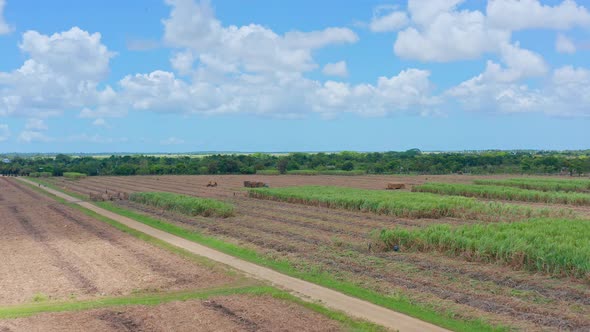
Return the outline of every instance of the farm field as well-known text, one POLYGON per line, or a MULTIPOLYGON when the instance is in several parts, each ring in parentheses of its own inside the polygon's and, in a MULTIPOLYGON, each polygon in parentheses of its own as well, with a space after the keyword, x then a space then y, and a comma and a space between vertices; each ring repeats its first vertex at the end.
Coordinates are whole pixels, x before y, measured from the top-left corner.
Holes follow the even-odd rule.
POLYGON ((45 313, 31 317, 6 320, 0 320, 0 331, 114 331, 269 331, 285 330, 300 331, 341 331, 342 327, 336 322, 294 304, 267 296, 236 295, 209 298, 205 300, 193 300, 168 303, 155 306, 133 306, 99 309, 77 312, 45 313))
MULTIPOLYGON (((420 230, 432 225, 468 226, 477 222, 477 215, 466 218, 453 217, 429 218, 399 217, 372 213, 257 199, 246 195, 241 182, 248 180, 268 182, 272 188, 299 185, 343 186, 366 189, 383 189, 388 182, 402 182, 410 187, 432 181, 469 184, 476 179, 505 179, 505 176, 484 177, 466 176, 418 176, 414 177, 384 176, 256 176, 153 176, 131 177, 90 177, 75 181, 53 178, 49 180, 56 186, 83 195, 108 191, 119 192, 170 192, 192 196, 216 198, 234 205, 235 216, 215 219, 180 214, 128 201, 114 202, 120 206, 153 216, 172 224, 207 235, 211 235, 255 250, 269 257, 287 260, 302 271, 320 271, 392 298, 406 298, 413 303, 464 319, 482 319, 492 324, 527 330, 587 330, 590 326, 590 288, 587 279, 530 272, 503 264, 467 260, 459 255, 450 255, 436 251, 405 251, 397 252, 377 250, 373 247, 375 231, 391 228, 420 230), (206 184, 213 179, 220 186, 207 189, 206 184)), ((556 209, 568 208, 563 204, 547 205, 525 203, 529 206, 556 209)), ((576 211, 584 215, 586 207, 576 207, 576 211)))
POLYGON ((200 330, 252 330, 271 331, 295 328, 302 331, 345 330, 347 326, 320 313, 278 296, 261 283, 208 261, 165 249, 121 231, 66 204, 60 203, 13 179, 1 177, 0 182, 0 250, 2 257, 0 264, 0 331, 56 331, 73 330, 96 331, 147 330, 152 331, 194 331, 197 325, 200 330))

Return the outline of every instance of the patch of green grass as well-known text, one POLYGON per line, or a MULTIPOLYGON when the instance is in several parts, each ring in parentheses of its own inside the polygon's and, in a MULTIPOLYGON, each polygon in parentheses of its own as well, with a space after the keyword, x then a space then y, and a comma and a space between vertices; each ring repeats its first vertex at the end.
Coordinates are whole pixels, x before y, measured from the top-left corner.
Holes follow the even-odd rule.
POLYGON ((349 171, 341 170, 292 170, 287 172, 288 175, 309 175, 307 176, 316 175, 333 175, 352 176, 365 175, 367 171, 361 170, 353 170, 349 171))
POLYGON ((168 293, 140 294, 124 297, 105 297, 97 299, 81 301, 67 301, 53 302, 49 301, 39 302, 21 305, 0 307, 0 319, 14 318, 31 316, 39 313, 50 312, 78 311, 116 306, 139 305, 156 305, 173 301, 184 301, 194 299, 204 299, 215 296, 233 295, 240 294, 271 294, 277 290, 266 286, 249 286, 247 287, 228 287, 191 291, 168 293))
POLYGON ((196 197, 166 192, 137 192, 129 195, 129 200, 151 206, 192 216, 202 215, 206 217, 210 216, 227 217, 234 215, 234 205, 213 199, 196 197))
POLYGON ((37 303, 41 302, 45 302, 49 299, 48 296, 42 293, 37 293, 33 296, 32 301, 37 303))
POLYGON ((469 197, 476 197, 488 199, 498 199, 516 201, 538 202, 564 204, 579 205, 590 205, 590 194, 571 192, 559 192, 530 190, 511 187, 492 185, 451 184, 447 183, 429 183, 421 185, 414 186, 412 190, 416 192, 426 192, 447 195, 455 195, 469 197))
POLYGON ((490 202, 482 202, 472 198, 460 197, 448 197, 427 193, 416 193, 400 191, 371 190, 341 187, 320 186, 300 186, 296 187, 270 188, 258 188, 249 190, 250 197, 283 201, 294 203, 325 206, 331 208, 342 208, 351 210, 364 211, 410 218, 436 218, 451 217, 489 221, 510 220, 519 220, 539 216, 558 216, 567 215, 568 211, 557 211, 490 202))
POLYGON ((499 180, 491 179, 475 180, 474 183, 480 185, 490 185, 514 187, 531 190, 552 191, 579 192, 590 192, 590 180, 558 179, 536 178, 514 178, 512 179, 499 180))
POLYGON ((87 177, 87 174, 75 172, 64 172, 63 175, 66 179, 77 180, 87 177))
POLYGON ((448 225, 433 225, 422 229, 412 230, 399 228, 383 230, 378 234, 378 238, 386 248, 391 248, 396 244, 407 250, 429 251, 433 250, 445 252, 453 256, 462 256, 472 260, 491 262, 500 262, 518 268, 543 272, 559 276, 567 275, 590 280, 590 220, 562 219, 547 219, 543 218, 511 223, 475 224, 456 227, 448 225))

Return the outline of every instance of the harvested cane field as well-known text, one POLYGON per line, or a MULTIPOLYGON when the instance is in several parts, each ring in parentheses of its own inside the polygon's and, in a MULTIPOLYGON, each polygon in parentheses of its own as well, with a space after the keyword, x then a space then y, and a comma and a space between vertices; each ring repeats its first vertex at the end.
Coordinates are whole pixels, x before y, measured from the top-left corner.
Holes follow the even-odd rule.
MULTIPOLYGON (((446 247, 433 244, 419 245, 422 233, 437 225, 444 225, 442 238, 465 236, 469 241, 484 241, 488 232, 510 231, 501 213, 490 219, 491 211, 508 211, 504 217, 512 223, 532 223, 529 217, 546 210, 559 216, 569 205, 514 202, 506 204, 507 198, 500 198, 496 210, 483 209, 472 213, 441 213, 441 206, 429 205, 430 214, 395 213, 389 214, 369 208, 351 208, 323 203, 316 200, 288 200, 265 197, 250 197, 242 187, 244 181, 268 182, 270 189, 293 186, 336 186, 360 189, 384 190, 389 182, 404 183, 407 189, 388 193, 403 196, 408 203, 424 194, 409 192, 413 186, 431 182, 470 184, 475 180, 504 180, 507 176, 418 176, 414 177, 386 176, 289 176, 255 175, 251 176, 153 176, 131 177, 90 177, 74 181, 55 178, 47 180, 55 186, 85 196, 107 192, 167 192, 203 198, 214 198, 234 206, 234 215, 226 218, 209 218, 191 215, 130 201, 116 201, 111 203, 158 219, 177 227, 207 235, 259 252, 270 260, 286 261, 300 273, 352 284, 350 293, 368 291, 386 302, 408 302, 448 317, 465 320, 482 321, 486 324, 529 331, 562 330, 584 331, 590 329, 590 281, 582 261, 590 254, 582 251, 575 262, 582 268, 559 264, 559 257, 552 257, 555 263, 547 268, 541 262, 524 259, 517 264, 507 259, 493 259, 494 253, 477 257, 469 246, 446 247), (383 230, 403 230, 409 232, 404 242, 389 244, 381 237, 383 230), (512 208, 526 204, 532 214, 514 214, 512 208), (453 231, 462 227, 471 231, 464 234, 453 231), (207 187, 208 181, 217 181, 218 187, 207 187), (474 225, 481 228, 481 234, 471 230, 474 225), (400 245, 399 251, 391 250, 394 245, 400 245), (532 268, 538 263, 541 269, 532 268)), ((525 243, 532 247, 529 255, 553 251, 546 246, 534 252, 536 240, 543 242, 543 229, 525 243)), ((570 222, 579 216, 586 218, 584 207, 576 207, 575 214, 565 217, 570 222)), ((491 199, 468 198, 469 204, 489 203, 491 199)), ((518 243, 508 249, 516 255, 504 257, 520 257, 518 243)), ((429 199, 438 197, 443 201, 453 196, 428 194, 429 199)), ((551 222, 545 229, 560 230, 551 222)), ((588 232, 583 224, 578 232, 588 232)), ((460 197, 451 201, 461 201, 460 197)))
POLYGON ((280 292, 213 263, 162 245, 156 245, 140 236, 128 234, 69 205, 54 200, 17 180, 1 177, 0 182, 0 289, 0 331, 212 331, 260 330, 339 331, 349 327, 316 310, 308 309, 280 292))

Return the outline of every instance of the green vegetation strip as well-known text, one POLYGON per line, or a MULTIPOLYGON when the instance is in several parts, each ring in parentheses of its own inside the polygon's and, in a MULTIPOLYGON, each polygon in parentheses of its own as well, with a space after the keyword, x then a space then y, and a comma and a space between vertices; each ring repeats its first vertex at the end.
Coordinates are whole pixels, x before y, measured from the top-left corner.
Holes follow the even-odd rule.
POLYGON ((63 175, 65 178, 70 179, 76 180, 84 178, 88 175, 87 174, 75 172, 64 172, 63 175))
POLYGON ((471 198, 459 197, 442 197, 438 195, 426 193, 415 193, 399 191, 370 190, 340 187, 320 186, 302 186, 298 187, 270 188, 249 189, 250 197, 264 199, 277 200, 295 203, 313 205, 321 205, 331 208, 342 208, 351 210, 366 211, 382 214, 413 218, 434 218, 451 217, 489 221, 510 220, 519 220, 534 217, 561 215, 567 214, 567 211, 552 211, 548 209, 539 209, 507 204, 488 202, 481 202, 471 198))
POLYGON ((453 256, 463 256, 474 260, 490 262, 501 262, 519 268, 544 272, 560 276, 567 275, 586 279, 590 281, 590 226, 590 220, 560 219, 533 219, 522 222, 466 225, 454 228, 448 225, 434 225, 423 229, 409 230, 399 228, 381 231, 378 238, 386 247, 390 248, 396 245, 421 251, 437 250, 447 252, 453 256))
MULTIPOLYGON (((332 274, 312 269, 298 268, 289 261, 262 254, 254 250, 231 243, 153 218, 149 216, 119 207, 110 202, 98 202, 94 204, 114 213, 127 217, 152 227, 194 242, 201 244, 241 259, 263 266, 267 267, 290 276, 304 280, 339 291, 343 293, 414 317, 454 331, 509 331, 508 327, 494 326, 482 320, 463 320, 456 318, 453 312, 440 312, 423 305, 417 304, 405 297, 398 295, 392 296, 368 289, 354 282, 340 279, 332 274)), ((75 196, 80 197, 80 195, 66 191, 47 182, 36 179, 31 179, 59 191, 75 196)), ((85 210, 90 215, 96 214, 77 205, 78 209, 85 210)), ((126 228, 126 226, 119 224, 119 226, 126 228)), ((146 235, 137 231, 130 229, 135 232, 146 235)), ((114 220, 109 222, 117 224, 114 220)))
POLYGON ((474 183, 480 185, 489 185, 502 186, 515 187, 523 189, 547 191, 585 192, 590 192, 590 180, 574 180, 558 179, 536 178, 512 178, 514 179, 499 180, 487 179, 479 180, 475 180, 474 183))
POLYGON ((175 301, 184 301, 194 299, 205 299, 214 296, 219 296, 241 294, 268 294, 277 290, 275 289, 263 286, 247 286, 249 287, 227 288, 221 288, 174 293, 166 293, 144 294, 127 297, 108 297, 84 301, 46 302, 34 303, 14 306, 0 307, 0 319, 24 317, 46 312, 80 311, 115 306, 140 305, 155 305, 175 301))
POLYGON ((287 172, 288 175, 335 175, 352 176, 365 175, 367 171, 361 170, 354 170, 350 171, 340 170, 292 170, 287 172))
POLYGON ((470 197, 476 197, 488 199, 498 199, 515 201, 538 202, 575 205, 590 205, 590 194, 570 192, 550 192, 492 185, 448 184, 450 183, 429 183, 413 187, 412 191, 419 192, 425 192, 448 195, 456 195, 470 197))
POLYGON ((28 175, 31 177, 42 177, 46 178, 52 176, 52 173, 50 172, 33 172, 28 175))
POLYGON ((213 199, 203 198, 164 192, 139 192, 130 194, 129 199, 132 201, 164 209, 192 216, 200 215, 207 217, 211 216, 224 217, 231 217, 234 213, 234 208, 232 204, 227 203, 213 199))

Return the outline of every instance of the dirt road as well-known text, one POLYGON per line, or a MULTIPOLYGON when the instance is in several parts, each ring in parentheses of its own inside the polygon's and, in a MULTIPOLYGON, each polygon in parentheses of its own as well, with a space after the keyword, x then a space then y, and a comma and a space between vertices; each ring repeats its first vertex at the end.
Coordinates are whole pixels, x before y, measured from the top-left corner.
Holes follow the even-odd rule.
MULTIPOLYGON (((64 199, 69 202, 74 203, 127 226, 196 254, 232 267, 245 273, 255 278, 269 282, 278 287, 291 291, 296 295, 306 300, 318 301, 330 308, 342 311, 351 316, 367 320, 386 327, 404 332, 447 331, 444 329, 417 319, 338 292, 327 288, 282 274, 275 271, 234 257, 176 236, 114 213, 50 188, 42 187, 46 191, 64 199)), ((21 181, 37 186, 37 184, 24 178, 17 178, 21 181)))

